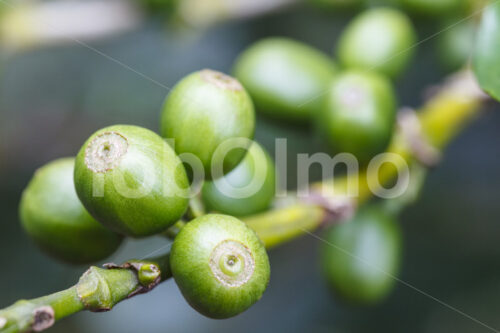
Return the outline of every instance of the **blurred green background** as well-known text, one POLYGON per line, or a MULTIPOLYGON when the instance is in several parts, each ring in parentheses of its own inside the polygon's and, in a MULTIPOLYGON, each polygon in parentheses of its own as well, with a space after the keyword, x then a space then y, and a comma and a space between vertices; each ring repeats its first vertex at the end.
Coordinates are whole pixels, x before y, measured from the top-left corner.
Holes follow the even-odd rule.
MULTIPOLYGON (((21 298, 33 298, 65 288, 75 283, 85 267, 68 267, 54 261, 38 251, 21 229, 17 212, 20 195, 36 168, 55 158, 75 155, 83 141, 98 128, 118 123, 140 125, 157 131, 159 126, 159 110, 168 90, 81 45, 70 42, 63 45, 39 48, 5 56, 0 73, 0 205, 2 213, 0 235, 0 307, 6 306, 21 298)), ((420 200, 403 214, 401 221, 404 232, 404 249, 401 279, 467 314, 496 328, 500 328, 500 204, 499 150, 500 136, 500 106, 491 102, 480 116, 449 148, 442 163, 431 172, 420 200)), ((386 301, 375 307, 362 308, 349 306, 332 297, 320 276, 317 252, 320 242, 306 234, 300 239, 270 251, 272 272, 271 283, 262 300, 248 311, 233 319, 216 321, 204 318, 189 307, 172 281, 165 282, 151 293, 120 304, 112 312, 101 314, 81 313, 57 324, 48 332, 235 332, 304 332, 488 332, 486 328, 432 299, 400 283, 386 301)), ((206 67, 230 73, 234 58, 252 42, 266 36, 288 36, 305 42, 331 54, 336 39, 350 16, 327 13, 308 7, 294 7, 260 17, 218 24, 204 31, 195 32, 166 26, 159 20, 149 20, 133 31, 91 43, 92 47, 170 88, 187 73, 206 67)), ((440 82, 444 73, 437 63, 435 53, 436 39, 420 44, 412 68, 396 84, 401 105, 420 106, 425 88, 440 82)), ((292 189, 296 183, 295 160, 296 153, 317 152, 322 146, 306 126, 291 126, 259 117, 256 139, 274 153, 274 138, 288 138, 288 184, 292 189)), ((119 262, 132 257, 144 257, 155 251, 164 252, 166 248, 164 240, 155 238, 128 242, 109 261, 119 262)), ((419 40, 439 31, 439 25, 429 20, 420 25, 419 40)))

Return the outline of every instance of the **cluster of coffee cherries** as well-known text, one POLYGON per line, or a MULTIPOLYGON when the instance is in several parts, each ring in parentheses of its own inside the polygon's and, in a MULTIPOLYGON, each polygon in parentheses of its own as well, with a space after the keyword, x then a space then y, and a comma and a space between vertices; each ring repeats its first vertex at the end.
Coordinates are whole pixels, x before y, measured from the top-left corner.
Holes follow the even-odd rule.
MULTIPOLYGON (((342 33, 336 48, 337 62, 323 52, 301 42, 285 38, 275 37, 259 41, 242 53, 235 64, 234 74, 250 93, 258 111, 274 119, 312 127, 332 153, 349 153, 353 155, 361 168, 365 168, 374 157, 386 150, 391 140, 396 120, 397 104, 394 83, 412 61, 417 37, 412 22, 406 14, 394 8, 378 7, 361 12, 350 22, 342 33)), ((379 204, 370 204, 361 208, 356 215, 344 223, 330 227, 324 234, 321 260, 326 281, 335 294, 350 302, 360 304, 371 304, 382 300, 392 289, 399 267, 401 232, 393 214, 379 204)))
MULTIPOLYGON (((270 267, 265 247, 253 230, 236 217, 224 214, 225 200, 232 200, 230 195, 223 196, 217 190, 212 173, 213 165, 220 165, 222 179, 226 173, 229 182, 235 175, 253 172, 252 166, 267 162, 270 176, 264 191, 274 190, 272 161, 258 144, 252 142, 255 124, 254 108, 250 96, 236 79, 212 70, 201 70, 186 77, 177 84, 165 101, 161 121, 161 136, 147 129, 129 125, 117 125, 104 128, 91 135, 83 145, 75 158, 63 158, 47 164, 38 170, 24 192, 20 206, 21 219, 26 232, 48 253, 69 263, 88 263, 106 258, 116 250, 124 236, 140 238, 162 233, 184 218, 189 205, 191 184, 196 172, 187 168, 189 157, 196 157, 205 181, 203 192, 209 207, 218 213, 204 215, 193 219, 176 235, 170 254, 170 267, 175 281, 190 304, 201 313, 214 318, 227 318, 242 312, 260 299, 268 284, 270 276, 270 267), (239 146, 218 159, 217 148, 232 138, 245 139, 239 146)), ((261 194, 258 198, 242 208, 251 213, 268 208, 274 193, 261 194)), ((238 207, 228 203, 229 211, 238 207)))
MULTIPOLYGON (((260 145, 252 141, 255 125, 254 104, 258 111, 279 120, 313 124, 333 152, 350 152, 364 165, 374 156, 386 149, 392 135, 396 111, 396 104, 392 81, 410 62, 415 35, 410 20, 396 9, 378 8, 359 14, 344 32, 338 47, 339 65, 323 53, 298 41, 277 37, 261 40, 243 52, 234 65, 234 78, 214 70, 201 70, 186 76, 169 92, 162 109, 159 134, 139 126, 117 125, 104 128, 91 135, 74 158, 64 158, 51 162, 38 170, 24 192, 20 206, 22 225, 35 242, 50 255, 70 263, 89 263, 105 259, 118 248, 124 237, 142 238, 163 233, 187 216, 192 188, 196 180, 202 180, 201 199, 210 213, 188 221, 175 237, 170 256, 170 265, 174 279, 189 303, 202 314, 214 318, 227 318, 244 311, 262 297, 270 278, 270 267, 266 251, 257 234, 238 218, 268 210, 275 195, 275 169, 273 161, 260 145), (259 186, 246 196, 231 192, 247 185, 257 177, 259 186), (236 141, 238 146, 220 150, 229 141, 236 141)), ((367 268, 351 257, 325 245, 323 260, 327 279, 338 293, 359 302, 372 302, 384 296, 390 288, 392 279, 387 276, 398 270, 399 230, 392 218, 376 207, 361 209, 350 222, 331 229, 326 236, 329 241, 360 257, 371 256, 374 267, 367 268), (370 248, 361 245, 370 241, 370 248)))

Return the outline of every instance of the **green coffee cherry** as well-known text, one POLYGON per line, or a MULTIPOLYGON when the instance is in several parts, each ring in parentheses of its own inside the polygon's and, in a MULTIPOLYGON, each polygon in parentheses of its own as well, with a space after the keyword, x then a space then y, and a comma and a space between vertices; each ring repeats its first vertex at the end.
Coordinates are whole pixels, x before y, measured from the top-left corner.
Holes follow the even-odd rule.
POLYGON ((221 155, 222 144, 228 140, 238 138, 251 139, 254 133, 255 121, 255 115, 252 101, 243 86, 235 79, 222 73, 210 70, 204 70, 190 74, 180 81, 173 89, 168 96, 163 107, 161 122, 161 132, 164 137, 174 140, 173 144, 176 151, 184 161, 189 162, 187 157, 180 154, 187 153, 194 154, 201 162, 207 178, 212 178, 212 165, 222 166, 224 174, 233 169, 243 158, 250 144, 249 140, 244 141, 243 145, 229 151, 226 156, 221 155))
POLYGON ((23 228, 36 243, 51 256, 69 263, 81 264, 94 262, 105 258, 112 254, 122 242, 121 236, 105 228, 91 217, 79 200, 75 192, 73 180, 74 158, 63 158, 49 163, 38 170, 23 193, 20 205, 20 216, 23 228))
POLYGON ((366 11, 357 16, 346 28, 340 38, 338 48, 338 57, 343 66, 350 68, 354 68, 378 71, 393 78, 397 76, 406 68, 414 54, 414 45, 416 41, 416 35, 413 27, 410 21, 406 15, 398 10, 386 8, 379 8, 366 11))
POLYGON ((77 193, 84 206, 98 221, 116 232, 133 237, 142 237, 159 233, 175 223, 186 211, 188 204, 188 180, 181 162, 172 149, 160 136, 149 130, 136 126, 118 125, 102 129, 93 134, 82 147, 76 159, 74 178, 77 193))
POLYGON ((330 86, 322 112, 317 115, 317 124, 322 136, 335 152, 345 152, 354 154, 360 164, 364 165, 377 154, 385 150, 391 138, 395 121, 396 109, 395 95, 391 84, 388 79, 374 72, 348 71, 338 76, 330 86))
POLYGON ((208 209, 222 213, 237 216, 244 216, 260 212, 268 208, 273 200, 275 193, 275 168, 274 163, 271 158, 263 148, 258 144, 254 142, 245 157, 239 165, 227 175, 211 182, 207 182, 203 185, 202 192, 202 197, 205 204, 208 209))
MULTIPOLYGON (((476 27, 474 22, 468 21, 464 21, 452 27, 452 28, 443 30, 436 40, 436 44, 440 63, 443 68, 448 71, 452 71, 457 70, 466 65, 470 58, 472 50, 474 49, 475 39, 474 41, 476 27)), ((457 19, 456 21, 452 21, 444 25, 447 27, 460 20, 457 19)))
POLYGON ((334 74, 334 65, 331 59, 319 51, 299 42, 284 38, 268 38, 255 43, 242 53, 236 62, 234 70, 235 75, 248 90, 256 105, 257 110, 273 117, 290 121, 299 121, 308 120, 311 114, 318 109, 321 103, 321 96, 334 74))
POLYGON ((395 277, 398 273, 400 258, 401 238, 399 226, 391 217, 378 207, 372 206, 361 209, 355 217, 338 225, 333 226, 327 231, 324 244, 322 248, 322 264, 325 277, 330 287, 339 295, 349 302, 364 304, 371 304, 381 301, 391 290, 395 282, 395 277))
POLYGON ((398 0, 401 4, 406 10, 418 15, 427 16, 445 16, 458 11, 466 5, 466 1, 462 0, 398 0))
POLYGON ((170 255, 172 274, 183 295, 191 306, 202 314, 212 318, 221 319, 234 316, 246 310, 260 299, 268 284, 270 276, 270 267, 266 251, 262 243, 253 230, 244 223, 234 217, 223 215, 210 214, 198 218, 188 223, 175 238, 170 255))

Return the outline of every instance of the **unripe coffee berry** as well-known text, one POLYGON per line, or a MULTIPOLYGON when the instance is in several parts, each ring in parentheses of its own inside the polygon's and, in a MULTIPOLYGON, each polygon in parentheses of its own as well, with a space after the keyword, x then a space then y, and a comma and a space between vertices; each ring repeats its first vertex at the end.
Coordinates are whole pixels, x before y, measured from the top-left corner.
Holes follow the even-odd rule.
POLYGON ((332 59, 321 52, 305 44, 287 38, 268 38, 259 41, 252 45, 241 54, 236 62, 234 70, 235 75, 249 91, 258 111, 274 117, 288 121, 301 121, 308 120, 315 110, 321 106, 321 95, 334 75, 335 69, 332 59))
POLYGON ((269 155, 258 143, 254 142, 240 164, 233 170, 223 177, 210 182, 205 182, 202 189, 202 198, 207 208, 214 211, 235 216, 243 216, 261 212, 269 207, 275 195, 275 168, 274 163, 269 155))
POLYGON ((191 306, 203 315, 213 318, 220 319, 232 317, 246 310, 261 298, 268 284, 270 276, 270 268, 267 254, 263 244, 253 230, 244 223, 233 217, 224 215, 210 214, 198 218, 188 223, 175 238, 170 255, 172 274, 183 295, 191 306))
POLYGON ((436 39, 436 45, 438 53, 438 58, 442 67, 449 72, 457 70, 465 66, 470 59, 472 51, 475 49, 476 38, 476 23, 472 21, 464 21, 450 29, 444 29, 456 22, 454 21, 446 21, 442 32, 436 39))
POLYGON ((413 55, 414 51, 413 47, 416 41, 416 34, 409 18, 403 13, 395 9, 385 8, 379 8, 366 11, 356 17, 346 28, 340 38, 338 48, 338 56, 340 61, 344 67, 368 70, 375 70, 391 77, 396 77, 406 68, 413 55))
POLYGON ((81 203, 76 194, 73 181, 74 158, 63 158, 50 163, 37 170, 24 192, 20 204, 20 216, 23 228, 34 241, 38 245, 51 256, 69 263, 81 264, 94 262, 105 258, 112 254, 122 242, 121 236, 105 228, 90 216, 81 203))
POLYGON ((388 214, 378 207, 371 206, 362 208, 353 218, 332 227, 327 231, 322 249, 322 264, 325 277, 332 290, 349 302, 364 304, 371 304, 382 300, 391 290, 395 282, 395 277, 398 272, 400 259, 401 237, 399 225, 388 214))
POLYGON ((239 138, 248 139, 254 138, 255 118, 253 103, 243 86, 235 79, 222 73, 206 69, 191 74, 184 78, 175 86, 167 97, 163 107, 161 122, 161 133, 164 138, 173 139, 172 144, 175 150, 185 162, 189 162, 189 154, 194 154, 201 162, 206 178, 212 178, 212 166, 221 167, 224 173, 229 172, 242 160, 250 144, 250 140, 237 141, 239 138), (223 144, 232 138, 236 146, 232 149, 224 152, 223 144))
POLYGON ((76 159, 74 178, 76 191, 85 208, 100 222, 111 229, 122 234, 133 237, 149 236, 163 231, 180 219, 186 210, 188 203, 188 180, 182 163, 173 150, 160 136, 149 130, 136 126, 118 125, 102 129, 93 134, 82 147, 76 159))
POLYGON ((396 103, 392 85, 388 79, 374 72, 347 71, 338 76, 331 85, 325 99, 324 109, 318 114, 317 123, 321 135, 336 153, 346 152, 354 155, 362 165, 366 164, 371 158, 385 150, 392 136, 396 113, 396 103))

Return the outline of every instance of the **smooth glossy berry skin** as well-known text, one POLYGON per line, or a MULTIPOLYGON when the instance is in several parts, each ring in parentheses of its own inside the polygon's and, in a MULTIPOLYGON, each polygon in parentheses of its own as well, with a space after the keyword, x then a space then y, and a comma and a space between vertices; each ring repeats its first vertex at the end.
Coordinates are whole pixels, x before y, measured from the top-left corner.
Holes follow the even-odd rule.
POLYGON ((243 312, 260 299, 268 284, 270 276, 270 268, 267 254, 263 244, 253 230, 236 218, 225 215, 210 214, 198 218, 188 223, 175 238, 170 255, 172 274, 183 295, 191 306, 205 316, 218 319, 228 318, 243 312))
POLYGON ((333 61, 325 54, 303 43, 285 38, 274 37, 261 40, 252 45, 243 52, 237 60, 234 69, 235 75, 246 88, 254 101, 258 111, 266 114, 272 117, 289 121, 300 121, 308 120, 321 103, 321 95, 327 85, 334 76, 335 68, 333 61))
POLYGON ((135 126, 123 125, 116 125, 99 130, 90 137, 82 147, 76 159, 74 178, 76 191, 85 208, 100 222, 112 230, 131 237, 142 237, 159 233, 178 221, 187 209, 188 201, 188 180, 182 163, 173 150, 159 135, 147 129, 135 126))
POLYGON ((325 234, 325 242, 321 250, 321 261, 325 278, 332 290, 349 302, 360 304, 372 304, 381 301, 392 290, 399 269, 401 245, 401 232, 398 224, 380 208, 375 206, 363 207, 352 219, 331 227, 325 234))
POLYGON ((254 142, 240 164, 233 170, 223 177, 211 182, 205 182, 202 189, 202 199, 206 206, 209 210, 235 216, 244 216, 261 212, 269 207, 275 195, 276 179, 276 173, 274 163, 269 155, 258 143, 254 142))
POLYGON ((183 153, 192 153, 202 162, 205 174, 208 179, 212 178, 212 164, 223 165, 223 172, 226 173, 233 169, 243 158, 249 145, 244 146, 244 149, 233 149, 225 157, 214 154, 219 146, 227 140, 237 138, 253 139, 255 124, 255 114, 252 100, 242 85, 235 79, 222 73, 206 69, 191 74, 184 78, 175 86, 167 97, 163 107, 161 122, 161 133, 163 137, 174 140, 173 145, 176 152, 185 160, 183 153))
POLYGON ((317 125, 323 138, 335 153, 347 152, 353 154, 361 165, 368 163, 371 158, 385 150, 392 136, 396 113, 396 98, 390 81, 384 77, 374 72, 346 71, 337 77, 331 85, 327 94, 323 110, 317 116, 317 125))
POLYGON ((20 203, 20 216, 23 228, 35 242, 39 246, 50 255, 58 259, 69 263, 80 264, 90 263, 104 259, 113 253, 121 243, 123 237, 104 227, 89 215, 81 203, 76 194, 73 181, 74 158, 62 158, 49 163, 37 170, 24 192, 20 203))
POLYGON ((385 8, 379 8, 366 11, 360 14, 351 21, 342 34, 339 41, 337 53, 339 60, 344 67, 367 70, 374 70, 393 78, 398 76, 406 68, 413 56, 416 37, 413 25, 407 16, 403 13, 395 9, 385 8))

